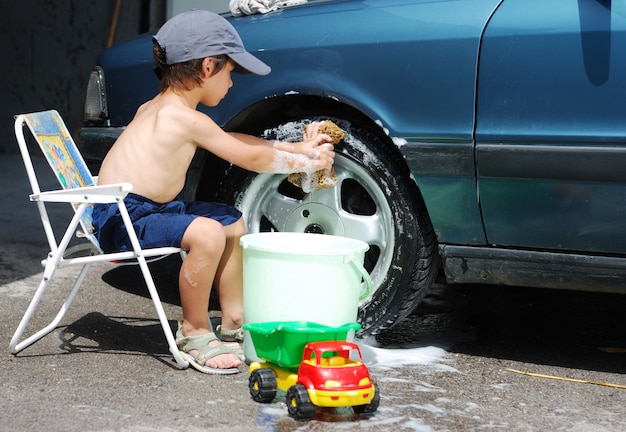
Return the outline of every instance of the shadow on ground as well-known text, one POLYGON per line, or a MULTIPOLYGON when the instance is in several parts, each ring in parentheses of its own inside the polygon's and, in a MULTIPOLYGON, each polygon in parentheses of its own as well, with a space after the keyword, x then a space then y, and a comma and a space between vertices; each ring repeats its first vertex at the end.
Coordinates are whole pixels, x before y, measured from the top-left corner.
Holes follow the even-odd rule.
POLYGON ((530 363, 616 373, 626 373, 626 295, 512 287, 468 285, 464 286, 436 284, 433 290, 412 315, 395 327, 376 337, 382 346, 407 344, 428 346, 432 345, 441 347, 451 352, 530 363))
MULTIPOLYGON (((73 322, 62 330, 59 337, 62 342, 60 348, 69 353, 92 352, 136 353, 143 355, 150 353, 157 357, 170 355, 164 342, 163 331, 158 319, 153 319, 126 317, 106 316, 98 312, 91 312, 73 322)), ((175 322, 170 322, 171 327, 175 332, 175 322)))
MULTIPOLYGON (((180 306, 180 297, 178 287, 178 276, 182 261, 178 255, 171 255, 160 260, 152 262, 148 265, 160 297, 162 302, 178 306, 180 306)), ((147 298, 149 298, 149 293, 146 286, 140 269, 138 265, 120 265, 106 272, 102 276, 102 280, 109 285, 120 290, 147 298)), ((217 293, 213 291, 210 299, 209 310, 219 310, 219 303, 217 293)))

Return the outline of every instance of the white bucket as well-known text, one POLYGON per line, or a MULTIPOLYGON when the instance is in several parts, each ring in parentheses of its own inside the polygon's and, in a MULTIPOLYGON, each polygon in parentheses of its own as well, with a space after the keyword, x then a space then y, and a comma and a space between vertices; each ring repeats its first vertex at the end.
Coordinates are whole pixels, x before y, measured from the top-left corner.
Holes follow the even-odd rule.
MULTIPOLYGON (((244 235, 241 239, 243 251, 244 322, 249 323, 280 321, 307 321, 334 327, 356 321, 359 300, 368 297, 371 289, 371 278, 363 266, 364 254, 369 248, 368 244, 359 240, 343 237, 327 235, 284 232, 267 232, 244 235), (365 280, 365 290, 361 289, 361 280, 365 280)), ((248 361, 258 361, 250 335, 244 331, 244 355, 248 361)))

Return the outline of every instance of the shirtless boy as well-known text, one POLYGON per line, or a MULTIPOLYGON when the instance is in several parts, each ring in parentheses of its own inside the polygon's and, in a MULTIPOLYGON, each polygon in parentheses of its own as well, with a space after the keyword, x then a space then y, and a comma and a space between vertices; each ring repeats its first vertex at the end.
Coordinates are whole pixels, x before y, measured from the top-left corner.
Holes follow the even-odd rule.
MULTIPOLYGON (((183 187, 188 167, 198 147, 246 170, 271 173, 312 172, 331 168, 334 157, 333 147, 327 135, 317 133, 320 124, 313 123, 305 131, 304 141, 296 143, 272 142, 246 135, 225 132, 205 114, 195 110, 200 103, 210 107, 216 106, 226 95, 232 85, 231 71, 264 75, 270 72, 269 67, 246 51, 235 29, 221 16, 207 11, 194 10, 175 16, 164 24, 153 39, 156 70, 160 77, 160 93, 141 107, 104 159, 98 178, 99 184, 126 182, 133 184, 133 192, 124 199, 143 248, 177 246, 189 251, 178 276, 183 319, 176 336, 179 349, 186 355, 193 367, 205 373, 222 374, 238 372, 242 361, 211 332, 208 317, 209 294, 214 283, 222 310, 222 322, 218 330, 223 341, 240 340, 243 320, 242 269, 242 250, 239 241, 246 229, 241 213, 234 208, 220 203, 184 202, 177 198, 183 187)), ((104 250, 128 250, 130 246, 116 205, 96 205, 93 212, 93 222, 100 242, 104 250)))

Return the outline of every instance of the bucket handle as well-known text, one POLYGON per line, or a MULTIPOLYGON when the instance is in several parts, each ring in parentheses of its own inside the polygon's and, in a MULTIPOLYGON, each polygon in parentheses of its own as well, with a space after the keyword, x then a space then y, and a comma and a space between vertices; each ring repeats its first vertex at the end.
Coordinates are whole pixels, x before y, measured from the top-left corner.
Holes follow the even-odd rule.
POLYGON ((354 256, 350 256, 349 261, 357 271, 362 277, 365 283, 365 290, 359 294, 359 301, 365 300, 371 293, 372 286, 372 282, 371 278, 369 274, 362 264, 354 256))

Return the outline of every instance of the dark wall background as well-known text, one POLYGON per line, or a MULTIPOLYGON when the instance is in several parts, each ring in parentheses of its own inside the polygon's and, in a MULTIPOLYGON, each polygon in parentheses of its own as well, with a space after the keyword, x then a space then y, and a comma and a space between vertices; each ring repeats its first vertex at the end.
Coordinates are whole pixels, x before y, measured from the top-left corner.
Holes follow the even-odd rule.
POLYGON ((0 66, 0 153, 13 153, 18 151, 13 131, 13 119, 16 114, 56 108, 62 115, 71 131, 76 130, 81 121, 86 85, 97 56, 110 42, 116 43, 132 38, 139 34, 158 29, 165 19, 165 0, 24 0, 18 1, 0 0, 0 34, 2 62, 0 66))

